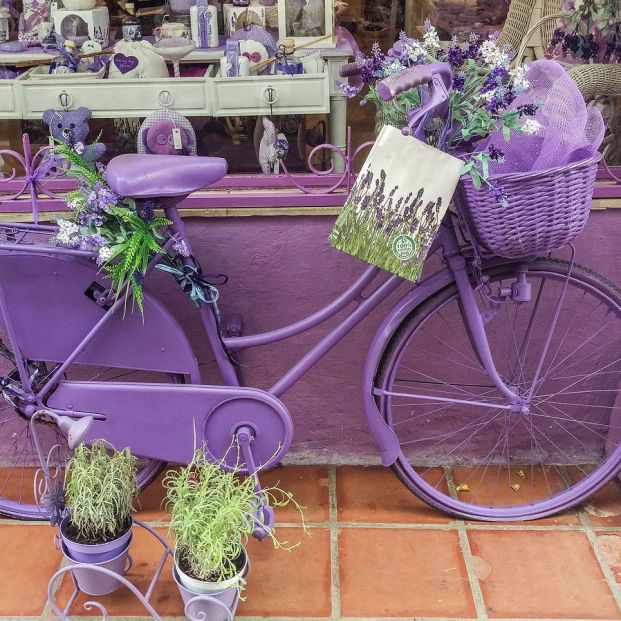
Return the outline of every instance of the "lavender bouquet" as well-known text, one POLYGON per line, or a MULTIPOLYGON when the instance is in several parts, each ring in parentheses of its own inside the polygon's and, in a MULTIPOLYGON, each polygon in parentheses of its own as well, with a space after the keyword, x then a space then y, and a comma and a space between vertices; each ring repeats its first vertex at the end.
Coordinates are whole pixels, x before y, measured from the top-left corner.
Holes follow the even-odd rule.
POLYGON ((56 146, 57 153, 72 166, 67 173, 78 181, 78 189, 67 194, 66 201, 72 216, 57 221, 59 229, 56 238, 57 243, 64 246, 96 253, 96 262, 109 278, 117 300, 124 290, 126 304, 130 294, 142 313, 143 309, 143 283, 149 260, 162 250, 163 237, 161 229, 172 224, 167 219, 154 216, 155 202, 149 201, 139 204, 128 198, 123 198, 111 191, 103 175, 104 169, 103 165, 89 161, 68 145, 56 146))
POLYGON ((409 38, 404 33, 386 54, 375 44, 369 57, 360 54, 355 58, 361 69, 361 81, 340 84, 342 91, 350 98, 361 94, 366 86, 368 90, 361 102, 374 102, 385 118, 396 122, 387 122, 400 128, 409 113, 421 105, 419 89, 413 89, 397 98, 393 104, 386 104, 377 95, 377 83, 383 79, 417 65, 444 62, 451 66, 453 73, 452 91, 447 114, 432 121, 427 128, 427 142, 442 150, 460 156, 466 161, 462 173, 470 175, 477 189, 485 185, 500 203, 506 205, 508 198, 504 190, 489 179, 490 162, 503 163, 505 153, 496 146, 486 148, 485 139, 500 131, 507 142, 514 132, 533 134, 540 131, 541 125, 534 118, 538 105, 527 105, 512 109, 511 105, 519 95, 529 88, 527 66, 511 67, 512 55, 497 44, 498 34, 482 40, 474 33, 463 43, 455 36, 449 44, 443 46, 433 25, 427 19, 423 41, 409 38))

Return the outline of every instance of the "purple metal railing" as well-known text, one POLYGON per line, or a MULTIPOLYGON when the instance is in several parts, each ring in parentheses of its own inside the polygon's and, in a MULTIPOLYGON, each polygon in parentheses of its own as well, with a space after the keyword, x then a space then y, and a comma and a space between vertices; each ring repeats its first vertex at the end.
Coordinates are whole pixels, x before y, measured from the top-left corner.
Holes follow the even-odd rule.
MULTIPOLYGON (((308 158, 308 167, 311 172, 306 174, 291 173, 282 163, 283 172, 278 175, 229 175, 205 191, 196 193, 186 199, 178 206, 182 209, 238 208, 321 207, 339 207, 343 205, 355 178, 354 166, 359 155, 373 143, 368 142, 353 150, 350 128, 345 151, 332 145, 321 145, 313 149, 308 158), (327 171, 318 170, 313 163, 315 156, 323 150, 328 150, 343 161, 343 173, 334 173, 334 162, 327 171)), ((33 155, 28 134, 23 134, 23 153, 6 149, 0 151, 11 171, 0 179, 0 212, 33 213, 36 222, 40 213, 50 213, 66 211, 66 206, 62 194, 75 188, 75 181, 62 172, 50 168, 49 158, 43 157, 51 148, 46 146, 33 155)))
MULTIPOLYGON (((351 129, 349 129, 346 150, 330 145, 321 145, 313 149, 308 158, 308 167, 311 172, 305 174, 291 173, 282 162, 282 173, 278 175, 246 174, 240 175, 228 175, 205 191, 195 193, 179 204, 180 209, 288 208, 337 207, 343 206, 355 179, 355 165, 359 156, 371 146, 373 142, 367 142, 353 150, 351 129), (334 163, 325 171, 317 169, 313 164, 314 157, 323 150, 330 151, 343 161, 343 173, 334 173, 334 163)), ((11 213, 33 213, 34 222, 38 222, 39 214, 61 212, 67 209, 62 195, 76 187, 75 181, 62 172, 51 168, 49 159, 44 157, 51 147, 45 147, 33 154, 28 134, 23 134, 22 153, 6 149, 0 151, 11 171, 0 178, 0 212, 11 213)), ((593 196, 597 199, 610 199, 621 198, 621 167, 603 167, 599 170, 593 196)))

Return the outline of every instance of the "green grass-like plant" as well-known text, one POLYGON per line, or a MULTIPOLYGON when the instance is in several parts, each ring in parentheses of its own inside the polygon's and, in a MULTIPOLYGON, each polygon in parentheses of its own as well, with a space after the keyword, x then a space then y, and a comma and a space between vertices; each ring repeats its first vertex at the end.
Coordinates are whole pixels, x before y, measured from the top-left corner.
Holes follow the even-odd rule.
MULTIPOLYGON (((255 490, 255 481, 252 476, 244 477, 237 472, 224 472, 219 465, 207 462, 204 451, 198 449, 188 466, 178 470, 169 471, 163 483, 167 490, 167 506, 171 515, 170 532, 175 535, 178 564, 195 579, 210 582, 221 582, 235 577, 239 571, 237 564, 254 527, 254 515, 260 501, 255 490)), ((266 500, 271 507, 281 507, 293 503, 300 513, 305 531, 302 507, 294 500, 292 495, 276 486, 262 489, 266 500)), ((275 548, 290 550, 300 545, 288 546, 271 532, 270 537, 275 548)))
POLYGON ((71 525, 80 539, 93 543, 100 543, 112 540, 119 536, 128 525, 133 509, 133 502, 137 495, 135 458, 127 447, 122 451, 110 451, 109 447, 104 441, 96 441, 90 448, 82 443, 77 447, 66 468, 66 499, 69 510, 71 525))

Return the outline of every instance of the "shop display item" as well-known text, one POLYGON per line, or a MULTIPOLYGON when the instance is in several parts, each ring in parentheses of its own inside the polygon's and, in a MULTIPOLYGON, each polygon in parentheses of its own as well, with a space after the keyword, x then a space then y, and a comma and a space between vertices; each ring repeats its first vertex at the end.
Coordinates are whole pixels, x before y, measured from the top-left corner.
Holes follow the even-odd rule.
POLYGON ((195 42, 198 48, 215 48, 219 46, 218 12, 216 7, 209 4, 209 0, 197 0, 197 3, 190 8, 191 32, 192 38, 195 42))
POLYGON ((247 26, 254 24, 264 28, 266 24, 265 17, 265 7, 260 5, 245 6, 236 6, 232 4, 223 4, 224 29, 225 37, 230 37, 233 33, 241 27, 247 26))
POLYGON ((5 42, 9 40, 9 22, 10 14, 9 10, 5 7, 0 6, 0 43, 5 42))
POLYGON ((279 174, 280 170, 280 162, 286 158, 289 148, 289 144, 284 134, 278 132, 273 121, 264 116, 262 122, 264 129, 263 136, 260 143, 259 152, 259 160, 263 174, 279 174))
POLYGON ((97 0, 62 0, 62 6, 65 10, 74 11, 83 11, 90 10, 96 7, 97 3, 97 0))
POLYGON ((49 52, 53 51, 58 49, 58 43, 55 30, 52 25, 52 29, 48 35, 41 41, 41 45, 44 51, 49 52))
POLYGON ((225 54, 220 60, 221 77, 234 77, 249 76, 249 61, 247 57, 241 55, 240 42, 235 40, 230 39, 226 41, 225 54))
POLYGON ((21 41, 8 41, 0 44, 0 52, 13 53, 19 53, 24 51, 28 47, 25 43, 21 41))
POLYGON ((295 40, 291 38, 287 38, 284 42, 283 47, 283 52, 279 57, 275 64, 275 73, 282 75, 298 75, 304 73, 304 65, 301 59, 295 53, 295 40))
POLYGON ((132 2, 125 5, 125 9, 129 15, 122 21, 122 39, 133 41, 138 41, 142 39, 142 24, 140 18, 137 17, 135 13, 135 6, 132 2))
POLYGON ((86 154, 91 161, 100 159, 104 154, 106 150, 105 144, 100 143, 94 143, 86 146, 85 142, 89 133, 89 121, 92 115, 91 111, 85 107, 79 107, 78 109, 69 111, 49 109, 44 112, 42 119, 44 123, 48 125, 50 136, 57 142, 69 145, 86 154))
POLYGON ((330 36, 333 32, 334 8, 334 0, 280 0, 278 4, 279 39, 283 40, 288 37, 294 37, 297 43, 307 43, 313 39, 324 38, 321 42, 316 43, 318 47, 334 47, 335 44, 330 36))
POLYGON ((164 155, 197 155, 196 135, 193 128, 188 119, 175 111, 166 107, 163 107, 147 117, 142 124, 138 132, 137 143, 137 152, 141 154, 164 155))
POLYGON ((53 14, 53 19, 55 30, 65 39, 70 39, 80 46, 89 38, 94 40, 105 46, 109 44, 109 38, 110 22, 108 9, 104 6, 99 6, 90 10, 75 11, 63 9, 56 10, 53 14))
POLYGON ((65 41, 58 57, 54 59, 49 69, 49 73, 52 74, 57 75, 69 73, 76 73, 78 68, 77 48, 75 43, 72 40, 68 39, 65 41))
POLYGON ((39 45, 38 34, 38 27, 41 22, 49 21, 50 15, 50 6, 49 2, 36 0, 25 0, 23 10, 19 20, 18 37, 19 41, 29 46, 35 46, 39 45))
MULTIPOLYGON (((274 37, 265 29, 252 23, 248 28, 242 28, 236 31, 231 35, 230 39, 234 41, 239 41, 240 45, 240 53, 249 59, 250 68, 265 64, 265 61, 276 56, 278 52, 278 45, 274 37)), ((272 67, 268 65, 258 72, 263 74, 271 73, 272 67)))
POLYGON ((111 59, 109 71, 109 78, 164 78, 169 77, 169 73, 163 58, 155 52, 152 45, 146 41, 134 41, 124 40, 117 43, 114 48, 114 54, 111 59))
POLYGON ((153 50, 165 60, 173 63, 174 77, 180 77, 180 67, 179 63, 181 59, 185 57, 195 49, 196 45, 189 37, 178 38, 168 37, 159 39, 153 47, 153 50))
POLYGON ((189 29, 185 23, 176 21, 169 21, 166 15, 161 26, 157 27, 154 31, 155 39, 176 38, 181 38, 189 36, 189 29))
POLYGON ((39 43, 42 44, 45 39, 50 35, 54 29, 53 21, 46 21, 39 23, 37 31, 39 43))

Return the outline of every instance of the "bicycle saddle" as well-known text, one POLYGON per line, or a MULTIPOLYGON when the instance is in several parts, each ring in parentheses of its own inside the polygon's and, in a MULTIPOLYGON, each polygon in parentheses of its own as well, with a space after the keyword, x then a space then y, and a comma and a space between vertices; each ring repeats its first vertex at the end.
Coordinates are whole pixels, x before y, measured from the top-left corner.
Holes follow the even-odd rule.
POLYGON ((194 192, 214 184, 225 176, 228 168, 226 160, 221 158, 190 156, 137 154, 124 154, 111 159, 106 171, 106 178, 111 189, 121 196, 135 199, 165 197, 185 197, 194 192))

